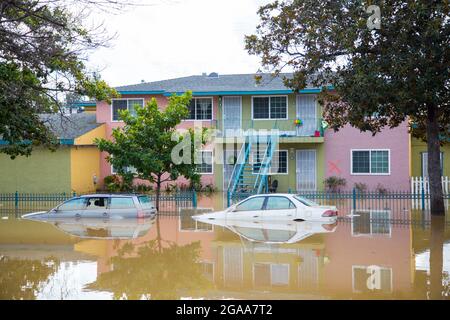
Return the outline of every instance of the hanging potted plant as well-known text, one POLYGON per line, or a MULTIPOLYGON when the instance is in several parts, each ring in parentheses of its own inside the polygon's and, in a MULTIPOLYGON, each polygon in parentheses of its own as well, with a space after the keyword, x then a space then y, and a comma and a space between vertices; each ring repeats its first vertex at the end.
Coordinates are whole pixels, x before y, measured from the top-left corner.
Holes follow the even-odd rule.
POLYGON ((294 124, 298 127, 303 125, 303 121, 300 119, 298 118, 294 120, 294 124))

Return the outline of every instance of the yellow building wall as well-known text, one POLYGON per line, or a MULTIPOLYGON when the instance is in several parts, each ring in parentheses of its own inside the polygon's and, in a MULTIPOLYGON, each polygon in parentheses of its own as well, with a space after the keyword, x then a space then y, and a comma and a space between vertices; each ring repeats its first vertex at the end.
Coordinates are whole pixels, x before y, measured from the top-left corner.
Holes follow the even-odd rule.
POLYGON ((71 189, 78 194, 95 192, 97 187, 94 183, 94 176, 96 176, 98 181, 100 174, 100 152, 96 146, 93 145, 89 146, 73 146, 71 149, 71 189))
POLYGON ((107 125, 103 124, 98 127, 75 139, 74 141, 74 145, 93 145, 94 143, 94 139, 97 138, 106 138, 106 126, 107 125))

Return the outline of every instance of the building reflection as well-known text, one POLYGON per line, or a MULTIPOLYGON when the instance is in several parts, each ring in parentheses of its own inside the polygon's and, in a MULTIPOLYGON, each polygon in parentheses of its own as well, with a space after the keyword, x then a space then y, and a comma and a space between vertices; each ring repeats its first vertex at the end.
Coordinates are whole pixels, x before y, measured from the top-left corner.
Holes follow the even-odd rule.
MULTIPOLYGON (((114 297, 141 298, 183 298, 306 299, 338 298, 367 299, 387 298, 402 299, 418 298, 423 299, 448 297, 448 271, 442 258, 450 233, 449 229, 442 228, 431 244, 433 251, 430 255, 430 225, 416 225, 393 223, 387 210, 353 212, 353 216, 321 231, 313 226, 306 232, 307 224, 286 226, 262 224, 252 227, 243 225, 225 226, 216 225, 192 219, 191 215, 212 210, 214 203, 209 208, 193 210, 185 209, 175 215, 161 216, 149 226, 136 228, 141 232, 131 232, 129 236, 120 237, 113 235, 111 229, 100 230, 84 222, 83 227, 88 227, 92 235, 69 236, 65 227, 64 232, 41 223, 18 221, 1 221, 0 229, 0 255, 19 265, 31 260, 46 262, 51 256, 54 261, 96 261, 95 280, 86 285, 84 289, 114 292, 114 297), (419 260, 429 261, 431 256, 432 264, 423 267, 419 260)), ((16 268, 30 273, 29 268, 16 268)), ((1 298, 10 298, 6 292, 1 298)), ((50 272, 42 276, 50 278, 50 272)), ((9 281, 8 286, 15 286, 9 281)))

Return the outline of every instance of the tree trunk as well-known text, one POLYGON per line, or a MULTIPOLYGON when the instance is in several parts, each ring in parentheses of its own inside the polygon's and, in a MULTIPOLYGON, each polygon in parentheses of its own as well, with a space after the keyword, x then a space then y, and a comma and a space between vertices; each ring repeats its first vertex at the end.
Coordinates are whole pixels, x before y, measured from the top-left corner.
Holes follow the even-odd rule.
POLYGON ((428 173, 430 189, 430 206, 432 215, 445 215, 445 210, 444 205, 440 165, 440 153, 439 130, 438 118, 436 113, 436 109, 433 105, 428 107, 426 133, 427 131, 428 169, 428 173))
POLYGON ((159 212, 160 197, 161 183, 161 175, 159 175, 157 176, 156 189, 156 208, 158 211, 159 212))

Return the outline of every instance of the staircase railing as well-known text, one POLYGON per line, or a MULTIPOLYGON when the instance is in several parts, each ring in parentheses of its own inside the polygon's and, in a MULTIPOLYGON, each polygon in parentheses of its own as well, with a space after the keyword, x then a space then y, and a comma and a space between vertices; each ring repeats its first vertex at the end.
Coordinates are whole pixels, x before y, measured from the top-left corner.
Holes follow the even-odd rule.
POLYGON ((234 166, 232 174, 230 178, 228 188, 228 192, 232 194, 236 191, 236 188, 243 170, 248 158, 251 146, 251 141, 247 137, 244 142, 239 153, 234 166))

